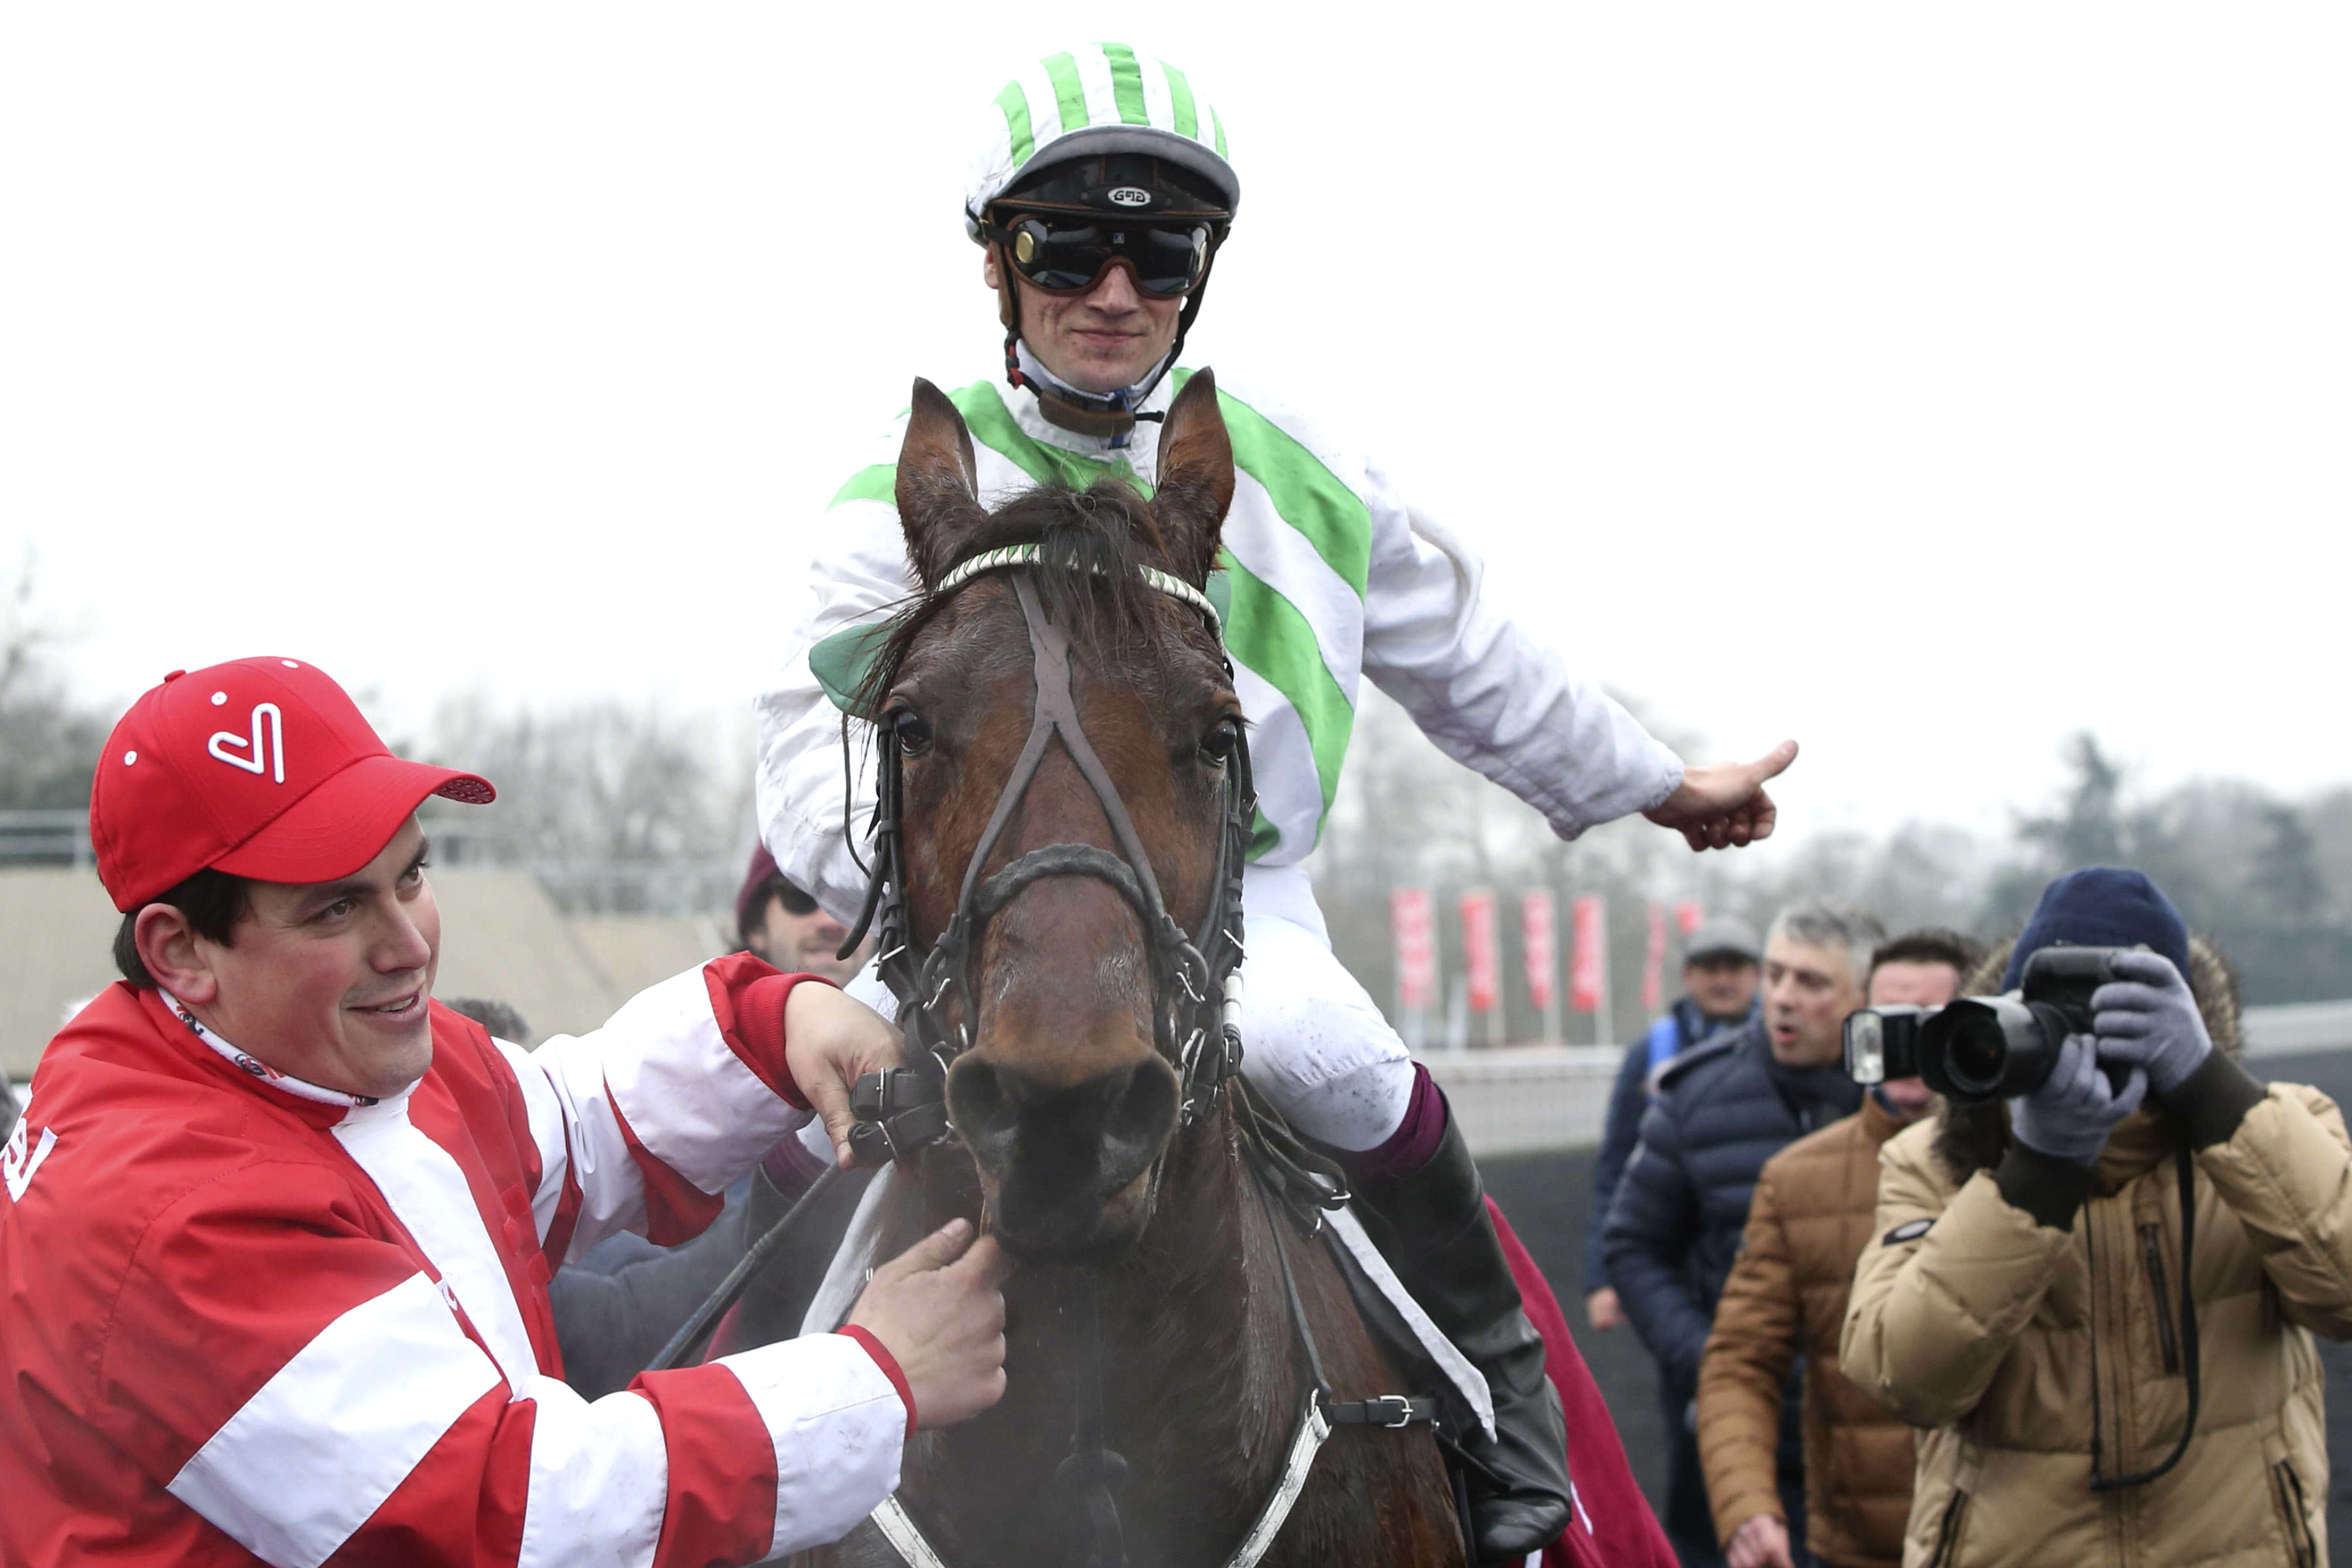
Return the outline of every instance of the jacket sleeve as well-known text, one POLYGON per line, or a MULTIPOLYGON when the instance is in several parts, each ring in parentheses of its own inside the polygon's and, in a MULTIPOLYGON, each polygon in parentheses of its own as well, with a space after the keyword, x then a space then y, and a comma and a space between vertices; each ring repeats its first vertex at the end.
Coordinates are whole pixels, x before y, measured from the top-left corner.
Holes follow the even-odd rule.
POLYGON ((1775 1162, 1768 1162, 1754 1194, 1740 1253, 1727 1280, 1700 1367, 1696 1400, 1700 1456, 1719 1540, 1727 1542, 1740 1525, 1758 1514, 1785 1517, 1777 1489, 1777 1453, 1782 1402, 1801 1330, 1801 1305, 1787 1232, 1778 1211, 1775 1162))
POLYGON ((498 1043, 521 1089, 540 1169, 533 1214, 551 1266, 580 1257, 606 1237, 628 1228, 666 1246, 697 1234, 720 1212, 724 1189, 811 1118, 785 1067, 782 1016, 788 991, 805 977, 782 975, 751 954, 736 954, 658 984, 628 1001, 602 1028, 583 1036, 552 1037, 530 1052, 498 1043))
POLYGON ((269 1564, 310 1568, 331 1559, 457 1564, 591 1561, 665 1567, 757 1561, 775 1552, 837 1538, 895 1486, 908 1414, 896 1377, 859 1340, 831 1334, 781 1343, 692 1369, 642 1377, 632 1390, 590 1403, 535 1368, 503 1370, 466 1331, 457 1300, 398 1247, 367 1233, 340 1184, 311 1165, 259 1164, 204 1184, 152 1226, 118 1295, 98 1363, 90 1418, 108 1439, 184 1504, 269 1564), (203 1375, 189 1375, 190 1346, 203 1346, 203 1375))
POLYGON ((1698 1205, 1682 1152, 1678 1130, 1664 1101, 1652 1103, 1641 1121, 1639 1142, 1619 1184, 1604 1235, 1605 1263, 1626 1316, 1659 1363, 1663 1381, 1672 1389, 1691 1389, 1710 1328, 1710 1315, 1688 1277, 1685 1258, 1698 1228, 1698 1205))
POLYGON ((1645 1089, 1648 1068, 1647 1039, 1637 1038, 1628 1048, 1612 1088, 1604 1120, 1602 1140, 1594 1163, 1591 1203, 1584 1252, 1584 1289, 1587 1294, 1610 1286, 1605 1258, 1605 1229, 1617 1187, 1636 1142, 1641 1118, 1647 1102, 1645 1089))
POLYGON ((870 724, 845 717, 826 694, 808 658, 824 638, 850 627, 878 624, 915 590, 897 510, 882 481, 891 470, 883 464, 854 479, 821 521, 824 545, 808 569, 808 606, 792 633, 780 668, 754 702, 758 751, 755 776, 755 810, 761 834, 782 873, 806 890, 836 920, 853 921, 868 882, 849 848, 847 833, 864 831, 875 800, 870 724))
POLYGON ((1661 803, 1681 782, 1683 763, 1598 684, 1572 673, 1559 650, 1485 598, 1483 561, 1447 529, 1402 503, 1381 470, 1367 464, 1373 536, 1364 602, 1363 671, 1447 754, 1498 784, 1534 806, 1562 838, 1661 803))
POLYGON ((1841 1342, 1841 1366, 1845 1374, 1898 1417, 1915 1426, 1933 1427, 1956 1422, 1972 1411, 2045 1294, 2062 1258, 2074 1244, 2072 1232, 2042 1225, 2002 1197, 1991 1172, 1979 1171, 1948 1200, 1927 1166, 1933 1157, 1923 1139, 1906 1132, 1883 1147, 1874 1235, 1860 1258, 1841 1342))
POLYGON ((2339 1109, 2320 1091, 2301 1086, 2273 1083, 2226 1141, 2200 1151, 2199 1163, 2248 1232, 2263 1268, 2279 1294, 2285 1316, 2315 1333, 2333 1340, 2352 1339, 2352 1144, 2339 1109))

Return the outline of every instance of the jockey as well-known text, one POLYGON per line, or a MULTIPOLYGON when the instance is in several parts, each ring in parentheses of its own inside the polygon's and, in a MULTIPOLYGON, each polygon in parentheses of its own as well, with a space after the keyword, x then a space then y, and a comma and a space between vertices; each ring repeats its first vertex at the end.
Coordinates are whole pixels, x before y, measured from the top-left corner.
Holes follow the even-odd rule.
MULTIPOLYGON (((1487 1376, 1500 1437, 1474 1447, 1493 1482, 1474 1490, 1473 1523, 1484 1557, 1520 1556, 1557 1537, 1570 1509, 1560 1407, 1484 1206, 1479 1176, 1443 1099, 1365 992, 1333 955, 1304 865, 1332 801, 1364 677, 1401 701, 1441 748, 1535 805, 1562 837, 1636 811, 1684 833, 1695 847, 1741 844, 1769 832, 1773 808, 1761 785, 1795 755, 1789 744, 1757 763, 1688 769, 1596 685, 1572 675, 1544 639, 1481 600, 1481 561, 1454 535, 1406 504, 1378 465, 1327 430, 1220 374, 1218 394, 1239 472, 1221 552, 1225 637, 1249 725, 1259 805, 1245 884, 1244 1070, 1299 1131, 1340 1154, 1370 1230, 1413 1295, 1487 1376)), ((962 216, 1005 331, 1003 374, 950 394, 973 436, 983 500, 1045 482, 1154 481, 1160 418, 1189 373, 1178 361, 1242 194, 1220 117, 1177 67, 1115 43, 1050 56, 1009 82, 985 110, 962 216)), ((783 873, 839 919, 854 917, 867 882, 845 828, 866 823, 874 797, 870 775, 843 784, 843 662, 856 635, 916 591, 893 499, 903 416, 833 500, 811 574, 813 596, 778 682, 759 700, 758 807, 763 837, 783 873)), ((890 1008, 869 974, 863 995, 890 1008)), ((868 731, 852 721, 860 758, 868 731)))

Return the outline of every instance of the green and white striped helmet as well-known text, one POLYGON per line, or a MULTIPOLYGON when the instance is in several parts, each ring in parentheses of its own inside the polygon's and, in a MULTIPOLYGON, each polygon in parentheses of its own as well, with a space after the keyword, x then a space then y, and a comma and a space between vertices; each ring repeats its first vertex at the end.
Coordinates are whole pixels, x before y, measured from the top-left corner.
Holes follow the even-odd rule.
POLYGON ((986 113, 979 154, 966 181, 966 230, 977 242, 985 208, 1019 179, 1037 170, 1076 157, 1122 153, 1153 155, 1201 177, 1223 194, 1228 214, 1239 208, 1240 183, 1227 158, 1225 132, 1213 106, 1196 95, 1188 78, 1178 67, 1120 43, 1099 43, 1053 55, 1023 69, 997 96, 986 113))

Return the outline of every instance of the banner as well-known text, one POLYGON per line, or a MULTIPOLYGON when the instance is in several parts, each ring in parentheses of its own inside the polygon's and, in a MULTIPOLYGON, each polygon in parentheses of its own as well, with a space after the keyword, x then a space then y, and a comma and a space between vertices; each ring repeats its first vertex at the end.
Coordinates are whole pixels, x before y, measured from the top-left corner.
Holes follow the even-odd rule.
POLYGON ((1675 905, 1675 921, 1680 935, 1685 939, 1692 935, 1704 920, 1703 906, 1696 900, 1683 900, 1675 905))
POLYGON ((1530 1000, 1536 1008, 1548 1011, 1554 1004, 1557 963, 1554 897, 1549 889, 1526 890, 1521 899, 1521 915, 1524 966, 1530 1000))
POLYGON ((1407 1010, 1420 1010, 1433 1003, 1437 987, 1437 959, 1432 896, 1426 888, 1414 887, 1391 889, 1391 903, 1400 1005, 1407 1010))
POLYGON ((1599 1009, 1605 993, 1607 958, 1603 898, 1599 894, 1577 896, 1572 904, 1572 951, 1570 977, 1570 1005, 1579 1012, 1591 1012, 1599 1009))
POLYGON ((1465 967, 1467 983, 1468 1004, 1471 1011, 1481 1015, 1493 1012, 1499 1004, 1499 958, 1494 895, 1486 889, 1464 893, 1460 900, 1465 967))
POLYGON ((1663 972, 1667 942, 1667 923, 1665 908, 1653 901, 1649 907, 1647 942, 1642 986, 1642 1004, 1646 1015, 1655 1016, 1663 1009, 1663 972))

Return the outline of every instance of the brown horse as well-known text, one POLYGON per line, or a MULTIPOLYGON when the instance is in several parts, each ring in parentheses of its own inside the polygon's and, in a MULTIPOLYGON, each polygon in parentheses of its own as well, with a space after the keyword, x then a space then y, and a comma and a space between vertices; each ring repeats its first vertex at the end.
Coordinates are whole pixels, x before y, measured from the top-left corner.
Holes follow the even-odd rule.
MULTIPOLYGON (((1071 1543, 1086 1505, 1068 1482, 1075 1409, 1099 1410, 1098 1441, 1126 1460, 1116 1515, 1132 1568, 1213 1568, 1231 1561, 1281 1479, 1311 1384, 1286 1275, 1337 1400, 1414 1392, 1364 1327, 1325 1243, 1256 1191, 1245 1148, 1247 1111, 1229 1094, 1190 1092, 1165 1016, 1176 984, 1134 890, 1098 870, 1024 880, 972 930, 965 975, 937 1009, 959 1044, 944 1088, 955 1135, 902 1161, 885 1255, 954 1213, 983 1223, 1024 1263, 1007 1287, 1008 1394, 986 1415, 910 1440, 897 1500, 948 1568, 1060 1563, 1090 1552, 1071 1543)), ((923 596, 892 626, 866 694, 902 780, 901 870, 909 952, 931 951, 975 885, 1046 847, 1081 846, 1127 863, 1139 845, 1180 934, 1206 949, 1243 718, 1211 616, 1148 577, 1155 568, 1198 590, 1213 567, 1234 482, 1233 455, 1209 372, 1194 376, 1168 412, 1154 498, 1115 481, 1029 491, 992 512, 976 499, 970 433, 947 398, 919 382, 897 477, 897 501, 923 596), (1054 736, 1036 752, 1047 665, 1065 639, 1077 744, 1054 736), (1016 543, 1043 546, 1027 563, 940 584, 959 563, 1016 543)), ((1263 1561, 1273 1564, 1458 1564, 1465 1552, 1448 1477, 1430 1427, 1334 1429, 1263 1561)), ((870 1523, 835 1551, 843 1563, 896 1564, 902 1557, 870 1523)))

